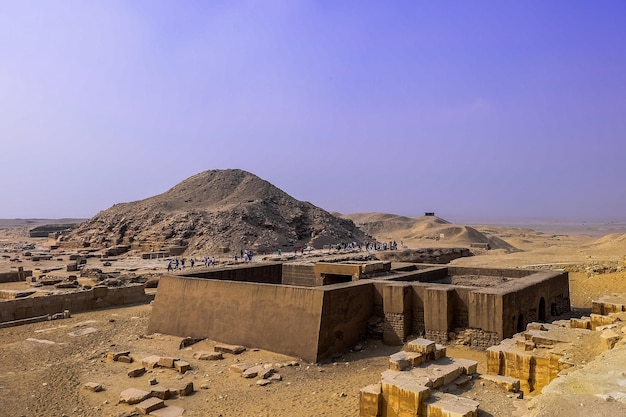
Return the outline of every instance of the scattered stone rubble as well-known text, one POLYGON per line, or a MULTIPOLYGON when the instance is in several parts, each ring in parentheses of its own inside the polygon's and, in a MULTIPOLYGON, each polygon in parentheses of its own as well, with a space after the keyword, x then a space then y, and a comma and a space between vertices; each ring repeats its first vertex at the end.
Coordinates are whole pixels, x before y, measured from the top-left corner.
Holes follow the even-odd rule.
POLYGON ((560 375, 582 364, 583 359, 577 357, 576 347, 591 346, 597 355, 606 350, 612 349, 623 336, 624 325, 621 320, 626 320, 626 298, 617 296, 608 296, 592 302, 592 312, 590 317, 575 318, 556 321, 551 324, 535 323, 528 324, 527 330, 503 341, 498 345, 487 348, 488 374, 513 378, 520 380, 520 388, 525 394, 540 390, 560 375))
POLYGON ((477 362, 465 359, 455 359, 446 357, 446 348, 427 339, 419 338, 405 344, 402 351, 390 356, 389 369, 383 372, 379 383, 368 386, 360 390, 360 417, 386 417, 431 416, 478 417, 479 402, 470 399, 443 392, 443 387, 452 384, 462 386, 472 379, 477 371, 477 362))

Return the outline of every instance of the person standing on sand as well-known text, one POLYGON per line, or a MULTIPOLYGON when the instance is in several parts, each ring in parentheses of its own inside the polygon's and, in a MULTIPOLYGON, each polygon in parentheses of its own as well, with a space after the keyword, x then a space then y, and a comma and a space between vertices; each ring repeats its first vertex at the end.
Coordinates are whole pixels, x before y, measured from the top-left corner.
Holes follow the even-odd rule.
POLYGON ((190 268, 193 269, 194 267, 195 261, 193 257, 190 260, 190 268))
POLYGON ((172 266, 172 262, 171 258, 168 262, 167 270, 170 271, 174 270, 173 269, 172 266))

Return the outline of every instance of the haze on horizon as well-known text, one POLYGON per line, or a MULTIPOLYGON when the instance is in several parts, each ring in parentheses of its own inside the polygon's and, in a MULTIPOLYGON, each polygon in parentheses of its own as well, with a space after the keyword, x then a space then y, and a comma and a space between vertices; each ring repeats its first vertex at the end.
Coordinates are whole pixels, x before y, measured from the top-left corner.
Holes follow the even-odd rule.
POLYGON ((430 210, 447 219, 539 219, 625 221, 626 135, 626 5, 623 1, 479 2, 326 2, 299 0, 291 1, 227 1, 204 2, 126 1, 0 2, 0 150, 0 218, 87 218, 118 203, 138 200, 162 193, 190 176, 208 169, 241 168, 257 175, 297 198, 340 213, 383 212, 414 216, 430 210))

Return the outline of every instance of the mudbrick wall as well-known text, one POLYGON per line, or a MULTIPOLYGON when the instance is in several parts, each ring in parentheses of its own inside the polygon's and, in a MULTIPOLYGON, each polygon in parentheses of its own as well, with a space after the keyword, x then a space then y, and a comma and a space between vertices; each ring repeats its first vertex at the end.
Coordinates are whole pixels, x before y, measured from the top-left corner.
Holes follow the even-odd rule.
POLYGON ((29 271, 20 270, 16 271, 13 271, 0 273, 0 283, 25 281, 27 276, 28 277, 32 276, 32 271, 28 270, 29 271))

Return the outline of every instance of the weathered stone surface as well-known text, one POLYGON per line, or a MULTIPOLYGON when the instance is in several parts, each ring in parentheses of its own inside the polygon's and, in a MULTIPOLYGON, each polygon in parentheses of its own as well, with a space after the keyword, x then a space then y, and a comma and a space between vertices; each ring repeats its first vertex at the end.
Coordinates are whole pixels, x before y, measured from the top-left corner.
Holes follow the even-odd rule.
POLYGON ((430 354, 435 352, 436 348, 436 343, 430 340, 422 338, 420 338, 407 342, 403 350, 410 352, 415 352, 423 354, 430 354))
POLYGON ((178 360, 177 358, 169 357, 160 357, 157 363, 157 366, 161 367, 170 368, 174 368, 174 363, 178 360))
POLYGON ((256 384, 260 386, 265 386, 271 383, 271 380, 267 379, 261 379, 257 380, 256 384))
POLYGON ((123 355, 124 356, 119 356, 117 359, 117 361, 124 363, 133 363, 133 358, 129 356, 123 355))
POLYGON ((157 355, 152 355, 142 359, 142 364, 147 368, 152 369, 156 367, 161 357, 157 355))
POLYGON ((170 390, 164 387, 153 387, 151 390, 151 396, 165 400, 169 399, 171 395, 170 390))
POLYGON ((145 415, 164 407, 165 405, 163 400, 155 397, 151 397, 141 402, 136 405, 136 410, 145 415))
POLYGON ((478 413, 479 402, 467 398, 461 397, 446 393, 442 393, 435 397, 435 395, 422 405, 420 415, 455 417, 476 417, 478 413))
POLYGON ((218 352, 199 351, 201 352, 194 353, 194 358, 200 360, 221 360, 224 358, 223 353, 219 352, 218 352))
POLYGON ((183 412, 184 414, 185 409, 175 406, 168 406, 161 408, 150 413, 151 416, 158 417, 183 417, 183 412))
POLYGON ((365 387, 360 390, 360 412, 359 417, 378 417, 381 415, 383 398, 382 393, 382 384, 378 383, 379 384, 373 384, 365 387))
POLYGON ((394 354, 390 355, 389 362, 389 369, 397 371, 404 371, 412 367, 407 357, 406 352, 401 351, 394 354))
POLYGON ((497 384, 497 385, 510 392, 518 392, 520 389, 520 380, 516 378, 498 375, 482 375, 481 378, 487 380, 491 381, 497 384))
POLYGON ((135 368, 128 371, 128 376, 132 378, 138 377, 143 375, 146 371, 145 367, 138 367, 140 368, 135 368))
POLYGON ((282 376, 278 373, 274 373, 268 378, 272 381, 282 381, 282 376))
POLYGON ((621 339, 621 335, 613 330, 604 330, 601 335, 600 338, 603 348, 608 350, 613 348, 617 342, 621 339))
POLYGON ((178 390, 178 395, 182 397, 191 395, 194 391, 194 387, 193 382, 189 382, 182 388, 178 390))
POLYGON ((94 382, 88 382, 83 385, 85 389, 89 390, 93 392, 99 392, 103 390, 103 388, 101 384, 94 382))
POLYGON ((146 399, 150 396, 150 392, 134 388, 128 388, 120 393, 120 402, 126 403, 131 405, 140 403, 146 399))
POLYGON ((243 363, 235 363, 229 367, 230 371, 237 373, 243 373, 246 369, 250 368, 250 365, 243 363))
POLYGON ((246 369, 242 372, 242 376, 245 378, 254 378, 260 375, 258 373, 262 373, 266 370, 260 365, 256 366, 254 366, 246 369))
POLYGON ((195 338, 187 337, 183 339, 182 339, 179 345, 179 349, 183 349, 187 347, 197 343, 206 339, 201 338, 195 338))
POLYGON ((217 352, 228 353, 237 355, 242 353, 247 349, 243 346, 237 345, 219 344, 214 347, 214 350, 217 352))
POLYGON ((114 361, 118 361, 121 356, 128 356, 130 355, 130 351, 120 351, 118 352, 108 352, 107 355, 107 359, 110 360, 114 361))
POLYGON ((67 334, 73 337, 80 337, 88 335, 94 333, 98 331, 98 329, 91 327, 84 327, 75 330, 67 334))
POLYGON ((176 360, 175 362, 174 360, 174 368, 179 372, 182 374, 186 373, 187 371, 191 369, 191 365, 188 362, 180 360, 176 360))

